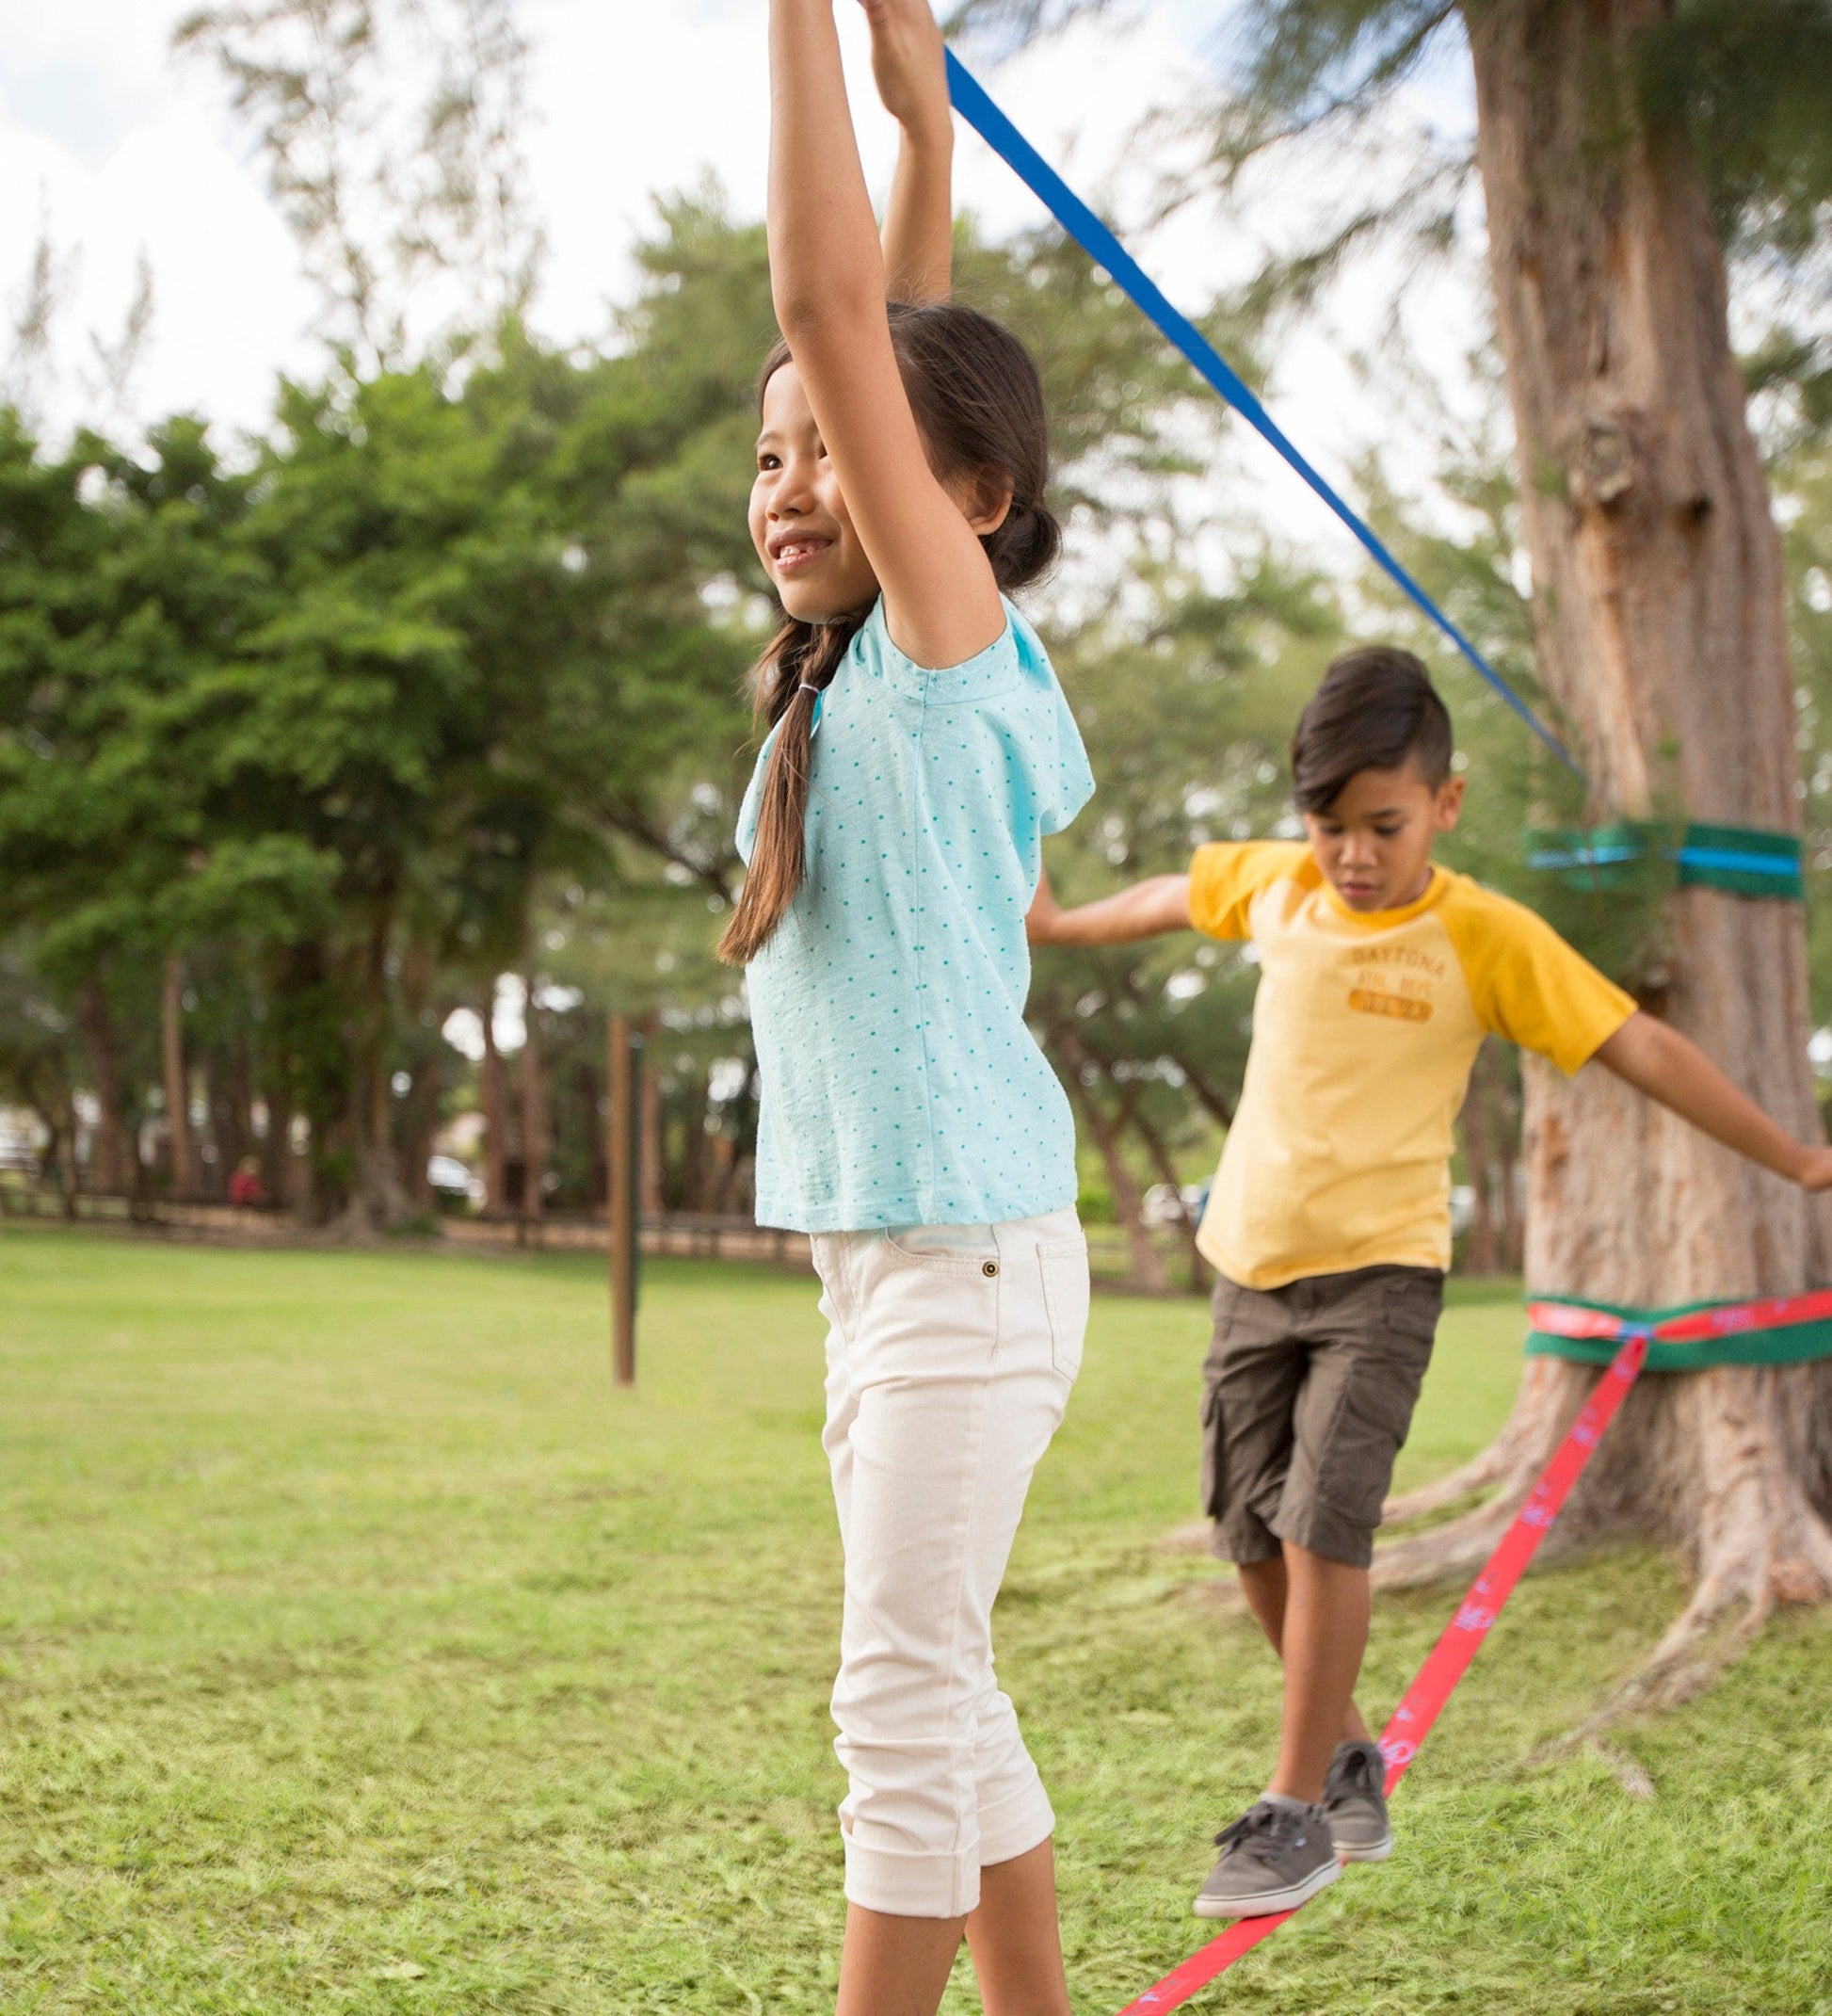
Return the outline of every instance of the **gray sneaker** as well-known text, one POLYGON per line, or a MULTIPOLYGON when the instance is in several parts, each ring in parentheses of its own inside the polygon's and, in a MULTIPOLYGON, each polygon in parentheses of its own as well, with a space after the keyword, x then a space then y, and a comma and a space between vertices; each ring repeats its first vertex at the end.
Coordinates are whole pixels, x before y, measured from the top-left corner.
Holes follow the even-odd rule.
POLYGON ((1388 1858, 1394 1846, 1384 1791, 1386 1765, 1378 1745, 1371 1742, 1344 1742, 1336 1748, 1326 1779, 1324 1803, 1337 1855, 1344 1861, 1377 1863, 1388 1858))
POLYGON ((1271 1914, 1295 1909, 1339 1877, 1341 1870, 1328 1822, 1321 1808, 1295 1810, 1262 1801, 1215 1838, 1222 1853, 1193 1907, 1197 1915, 1205 1918, 1237 1918, 1271 1914))

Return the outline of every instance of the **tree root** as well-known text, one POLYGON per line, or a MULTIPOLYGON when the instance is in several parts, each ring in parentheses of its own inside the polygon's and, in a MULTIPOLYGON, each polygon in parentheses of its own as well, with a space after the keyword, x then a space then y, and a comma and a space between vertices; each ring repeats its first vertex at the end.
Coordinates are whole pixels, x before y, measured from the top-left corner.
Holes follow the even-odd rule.
POLYGON ((1376 1554, 1372 1577, 1375 1589, 1409 1589, 1472 1572, 1487 1559, 1527 1496, 1527 1488, 1519 1486, 1447 1524, 1381 1548, 1376 1554))
POLYGON ((1504 1433, 1470 1461, 1434 1482, 1388 1498, 1383 1509, 1383 1525, 1390 1525, 1449 1508, 1460 1500, 1488 1490, 1511 1468, 1512 1453, 1504 1433))
POLYGON ((1631 1754, 1617 1746, 1594 1738, 1587 1747, 1614 1774, 1625 1793, 1635 1799, 1651 1800, 1658 1795, 1655 1782, 1644 1766, 1631 1754))
POLYGON ((1711 1503, 1701 1537, 1701 1571, 1692 1600, 1642 1665, 1609 1693, 1583 1723, 1546 1753, 1563 1757, 1631 1717, 1672 1708, 1698 1697, 1747 1651, 1777 1607, 1832 1601, 1832 1529, 1820 1518, 1791 1474, 1751 1462, 1711 1503))
POLYGON ((1523 1496, 1574 1418, 1592 1381, 1560 1360, 1530 1359, 1508 1420, 1491 1443, 1470 1461, 1434 1482, 1387 1500, 1382 1522, 1389 1525, 1446 1508, 1465 1497, 1497 1485, 1523 1496))

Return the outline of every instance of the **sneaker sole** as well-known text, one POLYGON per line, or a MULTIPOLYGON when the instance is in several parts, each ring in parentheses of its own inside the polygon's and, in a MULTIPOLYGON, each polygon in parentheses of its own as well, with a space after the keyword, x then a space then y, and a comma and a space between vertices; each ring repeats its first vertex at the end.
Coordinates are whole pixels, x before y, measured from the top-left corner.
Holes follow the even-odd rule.
POLYGON ((1296 1909, 1340 1877, 1342 1864, 1333 1857, 1309 1878, 1284 1891, 1260 1895, 1249 1899, 1227 1900, 1199 1895, 1194 1905, 1195 1915, 1206 1919, 1235 1919, 1272 1915, 1296 1909))
POLYGON ((1336 1852, 1340 1863, 1382 1863, 1392 1854, 1395 1845, 1395 1838, 1390 1831, 1380 1843, 1363 1847, 1344 1847, 1338 1844, 1336 1852))

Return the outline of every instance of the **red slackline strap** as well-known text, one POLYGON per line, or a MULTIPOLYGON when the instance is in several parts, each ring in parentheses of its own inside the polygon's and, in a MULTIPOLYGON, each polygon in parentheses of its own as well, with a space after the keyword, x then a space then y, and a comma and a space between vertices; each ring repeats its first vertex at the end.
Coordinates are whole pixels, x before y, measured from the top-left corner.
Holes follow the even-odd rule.
POLYGON ((1648 1323, 1638 1323, 1606 1312, 1556 1302, 1530 1300, 1527 1313, 1534 1328, 1544 1334, 1570 1338, 1612 1341, 1641 1333, 1655 1342, 1698 1342, 1725 1335, 1791 1327, 1832 1317, 1832 1290, 1822 1289, 1788 1296, 1719 1305, 1648 1323))
MULTIPOLYGON (((1407 1770, 1645 1364, 1648 1339, 1645 1330, 1632 1331, 1590 1395, 1573 1426, 1408 1688, 1382 1736, 1380 1748, 1387 1761, 1386 1790, 1390 1795, 1407 1770)), ((1239 1921, 1122 2010, 1119 2016, 1159 2016, 1181 2006, 1294 1914, 1290 1911, 1239 1921)))

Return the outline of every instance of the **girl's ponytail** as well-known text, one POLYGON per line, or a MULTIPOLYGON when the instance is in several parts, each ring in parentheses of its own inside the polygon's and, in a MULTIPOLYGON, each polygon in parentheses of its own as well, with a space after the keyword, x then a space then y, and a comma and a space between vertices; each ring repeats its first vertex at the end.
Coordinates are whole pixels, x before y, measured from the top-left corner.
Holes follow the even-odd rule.
POLYGON ((757 717, 777 731, 763 784, 748 869, 731 918, 718 943, 718 958, 733 965, 747 965, 771 937, 802 884, 806 864, 806 820, 812 765, 815 689, 824 689, 831 681, 868 612, 816 626, 787 618, 757 669, 757 717))

